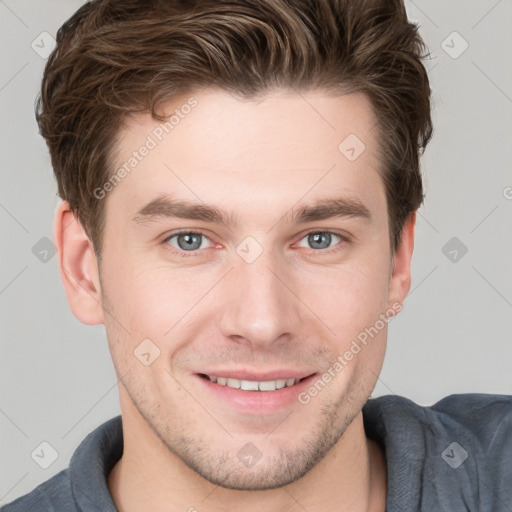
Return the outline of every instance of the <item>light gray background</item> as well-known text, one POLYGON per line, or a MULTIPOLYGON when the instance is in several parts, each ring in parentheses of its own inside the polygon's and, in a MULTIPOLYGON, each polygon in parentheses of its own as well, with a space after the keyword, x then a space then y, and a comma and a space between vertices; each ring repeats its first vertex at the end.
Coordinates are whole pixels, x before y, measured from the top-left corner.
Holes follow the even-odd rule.
MULTIPOLYGON (((421 23, 420 31, 431 51, 431 60, 427 63, 434 92, 434 138, 422 160, 427 197, 418 217, 412 289, 401 314, 391 323, 385 365, 374 395, 400 394, 426 406, 451 393, 479 392, 511 394, 512 328, 512 152, 511 0, 441 0, 417 2, 406 1, 410 19, 421 23), (469 249, 466 254, 453 263, 441 249, 454 236, 469 249), (456 58, 465 44, 455 30, 470 46, 456 58)), ((45 61, 30 45, 35 40, 43 54, 44 31, 54 36, 59 26, 83 3, 76 0, 28 1, 0 0, 0 31, 2 58, 0 85, 1 172, 0 215, 2 235, 0 289, 1 340, 0 431, 0 505, 13 500, 66 467, 75 448, 86 435, 105 420, 120 413, 115 376, 102 326, 91 327, 80 324, 70 312, 54 256, 43 264, 31 250, 42 237, 52 238, 52 222, 58 199, 46 147, 38 132, 33 111, 45 61), (58 457, 48 469, 39 468, 30 455, 45 440, 58 452, 58 457)))

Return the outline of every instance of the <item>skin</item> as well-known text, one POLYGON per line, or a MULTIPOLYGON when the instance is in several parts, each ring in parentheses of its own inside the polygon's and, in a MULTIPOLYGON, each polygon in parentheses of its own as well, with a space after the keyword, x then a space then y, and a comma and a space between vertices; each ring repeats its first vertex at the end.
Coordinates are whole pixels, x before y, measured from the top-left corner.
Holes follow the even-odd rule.
MULTIPOLYGON (((401 244, 393 254, 391 249, 384 184, 380 175, 376 121, 370 102, 363 93, 335 96, 318 91, 299 93, 275 89, 258 99, 242 100, 216 89, 193 94, 199 104, 106 196, 106 228, 100 270, 91 243, 65 201, 57 209, 54 235, 62 277, 73 314, 86 325, 104 324, 117 377, 123 422, 124 454, 109 476, 109 487, 120 512, 192 510, 225 511, 385 511, 386 467, 382 450, 365 436, 361 410, 373 390, 384 360, 387 332, 385 326, 308 404, 294 403, 271 414, 242 414, 226 401, 208 394, 196 374, 209 368, 266 369, 290 368, 323 374, 363 330, 373 325, 381 314, 404 299, 409 290, 415 214, 404 225, 401 244), (163 193, 182 200, 202 202, 235 213, 239 224, 230 226, 203 221, 162 217, 142 224, 131 219, 143 205, 163 193), (343 217, 292 225, 282 217, 299 206, 331 196, 357 198, 370 211, 370 218, 343 217), (205 234, 193 257, 174 239, 164 240, 180 228, 205 234), (367 148, 355 161, 349 161, 337 147, 350 134, 356 134, 367 148), (235 250, 248 235, 258 241, 264 252, 250 265, 235 250), (161 352, 150 366, 143 365, 133 352, 143 339, 150 339, 161 352), (261 459, 250 469, 241 464, 236 453, 250 441, 261 453, 261 459), (345 240, 333 236, 325 249, 316 247, 306 235, 325 231, 346 236, 345 240)), ((120 134, 116 158, 120 166, 159 124, 147 114, 138 114, 127 121, 120 134)), ((170 112, 187 101, 188 94, 168 105, 170 112)))

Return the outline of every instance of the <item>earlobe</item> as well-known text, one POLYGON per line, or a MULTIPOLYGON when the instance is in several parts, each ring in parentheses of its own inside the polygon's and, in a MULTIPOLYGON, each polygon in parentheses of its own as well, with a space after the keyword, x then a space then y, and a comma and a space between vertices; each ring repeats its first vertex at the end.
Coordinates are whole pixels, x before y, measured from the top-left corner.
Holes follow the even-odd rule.
POLYGON ((55 215, 53 236, 56 247, 60 273, 71 309, 76 318, 81 322, 88 325, 95 325, 104 323, 104 316, 101 301, 101 291, 98 265, 92 242, 89 239, 75 215, 71 210, 67 201, 62 201, 59 205, 55 215))
POLYGON ((392 263, 392 269, 389 292, 389 307, 394 303, 398 302, 402 304, 410 289, 411 283, 411 262, 414 246, 414 233, 416 217, 416 212, 412 212, 404 224, 400 243, 395 252, 392 263))

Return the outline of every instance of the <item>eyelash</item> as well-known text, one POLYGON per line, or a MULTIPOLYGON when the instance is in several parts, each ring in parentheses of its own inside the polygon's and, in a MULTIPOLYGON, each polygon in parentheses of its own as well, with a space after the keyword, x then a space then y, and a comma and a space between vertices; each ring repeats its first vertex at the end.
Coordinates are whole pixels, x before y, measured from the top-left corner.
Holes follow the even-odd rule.
MULTIPOLYGON (((181 231, 174 232, 166 237, 162 242, 171 253, 180 255, 182 257, 191 257, 198 256, 206 249, 197 249, 193 251, 184 251, 173 247, 168 243, 171 239, 180 235, 181 234, 189 234, 202 236, 211 241, 207 235, 199 231, 179 230, 181 231)), ((311 251, 324 254, 331 254, 340 250, 343 242, 349 242, 349 238, 339 233, 325 230, 313 230, 306 233, 300 240, 300 241, 312 234, 330 234, 340 238, 340 242, 333 247, 326 249, 308 249, 311 251)))

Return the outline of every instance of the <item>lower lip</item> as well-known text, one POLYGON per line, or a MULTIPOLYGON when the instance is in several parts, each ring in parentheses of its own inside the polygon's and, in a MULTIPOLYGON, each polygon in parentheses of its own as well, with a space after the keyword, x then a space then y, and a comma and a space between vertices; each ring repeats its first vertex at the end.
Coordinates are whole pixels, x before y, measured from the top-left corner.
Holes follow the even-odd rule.
POLYGON ((198 375, 196 377, 209 393, 210 393, 217 399, 227 403, 232 407, 247 414, 271 414, 298 403, 298 395, 310 386, 316 375, 314 374, 291 386, 282 388, 278 390, 270 391, 246 391, 229 387, 215 383, 198 375))

